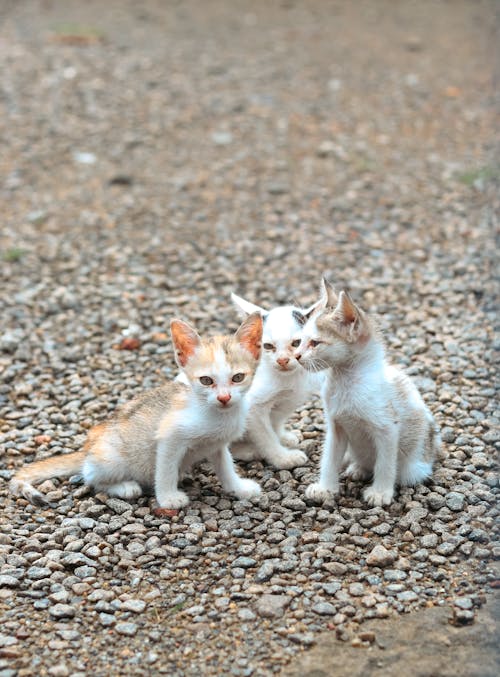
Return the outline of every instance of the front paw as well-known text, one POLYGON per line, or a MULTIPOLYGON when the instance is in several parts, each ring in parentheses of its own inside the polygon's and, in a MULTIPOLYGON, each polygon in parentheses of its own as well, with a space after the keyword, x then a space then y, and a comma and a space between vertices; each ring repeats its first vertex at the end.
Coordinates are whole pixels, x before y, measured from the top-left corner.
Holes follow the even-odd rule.
POLYGON ((363 496, 365 501, 370 505, 374 507, 380 507, 385 505, 389 505, 392 501, 394 493, 394 489, 392 488, 381 490, 383 491, 377 490, 372 486, 370 486, 364 489, 363 496))
POLYGON ((333 498, 337 492, 336 490, 326 488, 318 482, 317 482, 310 485, 306 488, 305 493, 306 498, 310 499, 317 503, 322 503, 327 500, 333 498))
POLYGON ((283 445, 290 447, 296 447, 300 442, 300 438, 298 434, 292 431, 283 430, 280 434, 280 440, 283 445))
POLYGON ((177 490, 168 492, 157 494, 156 498, 160 508, 171 509, 179 509, 185 506, 189 503, 189 499, 186 493, 182 491, 177 490))
POLYGON ((306 465, 308 458, 304 452, 298 449, 292 449, 290 450, 285 450, 281 453, 269 457, 269 462, 278 469, 284 470, 306 465))
POLYGON ((355 481, 364 480, 368 479, 371 475, 371 473, 360 466, 357 463, 353 462, 348 465, 345 471, 345 476, 355 481))
POLYGON ((234 488, 233 491, 236 496, 241 499, 246 499, 254 497, 260 495, 262 490, 259 484, 253 480, 249 479, 242 479, 241 477, 238 483, 234 488))

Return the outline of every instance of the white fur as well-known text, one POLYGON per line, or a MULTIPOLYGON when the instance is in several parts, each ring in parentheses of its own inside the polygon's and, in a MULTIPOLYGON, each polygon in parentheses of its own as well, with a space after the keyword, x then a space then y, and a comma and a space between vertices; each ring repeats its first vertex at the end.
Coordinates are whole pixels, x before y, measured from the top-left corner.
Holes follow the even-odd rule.
POLYGON ((308 460, 306 454, 296 447, 300 440, 298 435, 285 429, 285 423, 292 413, 305 402, 312 393, 320 390, 322 375, 305 372, 294 357, 295 349, 291 344, 299 332, 301 326, 293 315, 293 311, 308 313, 292 306, 281 306, 267 311, 233 294, 232 299, 236 306, 244 313, 260 311, 264 319, 261 359, 247 397, 249 405, 245 437, 231 445, 233 457, 245 460, 262 458, 279 469, 291 468, 305 464, 308 460), (284 369, 276 360, 289 360, 284 369), (266 344, 271 344, 275 349, 266 349, 266 344))

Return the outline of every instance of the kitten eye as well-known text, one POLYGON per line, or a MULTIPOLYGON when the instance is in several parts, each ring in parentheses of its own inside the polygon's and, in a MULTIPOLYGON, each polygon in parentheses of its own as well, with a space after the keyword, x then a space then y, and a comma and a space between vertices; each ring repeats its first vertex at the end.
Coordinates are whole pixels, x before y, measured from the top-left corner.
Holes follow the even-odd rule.
POLYGON ((245 374, 243 373, 238 373, 232 376, 232 382, 237 383, 239 383, 243 381, 245 377, 245 374))
POLYGON ((211 377, 207 376, 201 376, 199 379, 200 383, 205 386, 209 386, 213 384, 215 382, 214 381, 211 377))
POLYGON ((315 340, 311 340, 310 339, 309 344, 312 347, 316 347, 321 343, 323 342, 315 340))
POLYGON ((275 346, 271 343, 264 343, 263 346, 264 349, 267 350, 274 350, 275 348, 275 346))
POLYGON ((295 348, 299 346, 301 342, 301 340, 299 339, 297 339, 291 342, 291 346, 295 348))

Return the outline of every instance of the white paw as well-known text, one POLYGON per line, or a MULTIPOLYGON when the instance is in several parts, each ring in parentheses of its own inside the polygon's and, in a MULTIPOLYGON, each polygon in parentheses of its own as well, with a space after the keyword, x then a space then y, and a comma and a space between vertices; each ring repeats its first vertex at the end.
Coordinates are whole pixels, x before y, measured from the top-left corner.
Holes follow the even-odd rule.
POLYGON ((251 498, 257 496, 261 494, 261 488, 259 484, 253 480, 240 478, 239 482, 233 489, 234 494, 241 499, 251 498))
POLYGON ((182 491, 177 490, 169 492, 161 493, 157 493, 156 498, 160 508, 173 509, 177 509, 181 508, 185 506, 189 503, 189 498, 186 493, 182 491))
POLYGON ((298 449, 284 449, 282 452, 275 454, 265 456, 266 461, 278 469, 291 469, 300 466, 306 465, 308 458, 304 452, 298 449))
POLYGON ((132 481, 126 481, 110 485, 106 488, 106 492, 109 496, 113 496, 121 498, 127 500, 136 498, 142 495, 142 490, 140 485, 136 482, 131 480, 132 481))
POLYGON ((345 471, 345 475, 351 479, 355 481, 368 479, 370 476, 372 474, 354 462, 353 462, 348 465, 345 471))
POLYGON ((310 499, 318 503, 321 503, 334 496, 337 492, 333 490, 328 489, 318 482, 317 482, 310 485, 306 488, 305 493, 306 498, 310 499))
POLYGON ((392 501, 394 493, 393 488, 386 489, 382 491, 376 490, 372 485, 364 489, 363 496, 365 501, 370 505, 376 507, 380 507, 385 505, 389 505, 392 501))
POLYGON ((281 443, 289 447, 296 447, 300 442, 300 438, 298 434, 292 431, 286 431, 286 430, 279 434, 281 443))

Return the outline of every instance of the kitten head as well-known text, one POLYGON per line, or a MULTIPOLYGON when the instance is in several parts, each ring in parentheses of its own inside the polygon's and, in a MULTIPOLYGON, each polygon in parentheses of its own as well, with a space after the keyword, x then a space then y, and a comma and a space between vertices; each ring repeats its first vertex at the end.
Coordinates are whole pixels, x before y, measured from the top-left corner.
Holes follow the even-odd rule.
POLYGON ((363 351, 373 334, 373 328, 365 313, 355 304, 347 291, 341 291, 338 296, 329 282, 323 278, 321 299, 316 305, 304 326, 299 336, 300 344, 295 354, 296 359, 308 370, 315 371, 350 363, 358 357, 363 351))
POLYGON ((275 371, 281 374, 291 374, 300 366, 295 357, 295 352, 301 341, 297 336, 307 319, 307 314, 311 312, 311 308, 304 311, 293 306, 279 306, 268 311, 261 307, 251 303, 236 295, 230 294, 234 304, 244 315, 253 312, 259 312, 264 321, 262 341, 262 364, 266 365, 268 369, 275 371))
POLYGON ((259 313, 253 313, 241 325, 233 336, 220 336, 202 339, 190 325, 178 319, 171 320, 171 331, 175 352, 176 361, 188 380, 196 397, 209 406, 225 411, 241 404, 243 396, 250 386, 260 357, 262 334, 262 319, 259 313))

